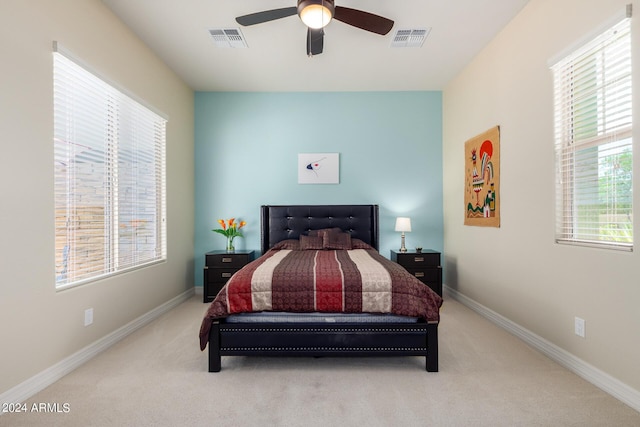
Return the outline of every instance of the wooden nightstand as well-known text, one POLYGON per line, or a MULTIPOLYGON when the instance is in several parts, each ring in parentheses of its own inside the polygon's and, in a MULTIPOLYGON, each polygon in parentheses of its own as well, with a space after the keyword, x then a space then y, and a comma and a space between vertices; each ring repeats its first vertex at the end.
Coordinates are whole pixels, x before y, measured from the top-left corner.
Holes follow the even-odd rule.
POLYGON ((391 250, 391 260, 399 264, 421 281, 441 296, 442 296, 442 269, 440 259, 442 253, 432 250, 423 250, 420 254, 414 250, 410 250, 406 252, 400 252, 395 250, 391 250))
POLYGON ((223 250, 218 250, 209 252, 205 254, 204 280, 203 299, 203 303, 211 302, 233 274, 254 259, 254 250, 240 250, 230 253, 223 250))

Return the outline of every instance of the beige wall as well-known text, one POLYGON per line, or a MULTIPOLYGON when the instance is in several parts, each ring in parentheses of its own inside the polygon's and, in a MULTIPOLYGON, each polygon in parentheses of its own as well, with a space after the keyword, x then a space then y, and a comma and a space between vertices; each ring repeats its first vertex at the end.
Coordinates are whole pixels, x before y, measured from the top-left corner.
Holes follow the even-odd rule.
MULTIPOLYGON (((554 155, 552 78, 548 62, 624 9, 629 0, 531 0, 529 5, 444 90, 444 247, 447 285, 635 389, 640 391, 640 252, 629 253, 558 245, 554 243, 554 155), (502 224, 499 229, 463 226, 464 141, 496 125, 501 126, 501 202, 502 224), (586 339, 574 335, 574 316, 586 319, 586 339)), ((632 2, 636 13, 633 24, 634 55, 634 88, 640 87, 640 57, 636 41, 640 40, 640 0, 632 2)), ((640 125, 634 129, 635 168, 634 189, 640 189, 640 152, 640 125)), ((636 190, 634 200, 636 229, 640 229, 640 192, 636 190)), ((640 106, 640 90, 634 90, 634 105, 640 106)))
POLYGON ((0 6, 0 243, 0 394, 182 293, 193 287, 193 92, 146 47, 99 0, 1 0, 0 6), (52 61, 52 43, 54 39, 105 77, 134 94, 168 116, 167 137, 168 258, 165 263, 61 292, 54 290, 54 257, 52 61), (88 327, 83 327, 84 309, 94 308, 94 324, 88 327))

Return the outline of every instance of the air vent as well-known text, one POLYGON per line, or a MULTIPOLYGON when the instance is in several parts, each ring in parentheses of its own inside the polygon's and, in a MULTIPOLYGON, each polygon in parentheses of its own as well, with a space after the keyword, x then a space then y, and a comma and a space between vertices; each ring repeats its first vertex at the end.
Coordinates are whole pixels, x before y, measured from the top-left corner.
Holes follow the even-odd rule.
POLYGON ((417 29, 399 29, 397 30, 391 43, 391 48, 416 47, 421 47, 431 30, 431 28, 419 28, 417 29))
POLYGON ((215 43, 217 47, 226 48, 246 48, 248 47, 242 33, 239 28, 233 28, 229 29, 214 29, 208 30, 215 43))

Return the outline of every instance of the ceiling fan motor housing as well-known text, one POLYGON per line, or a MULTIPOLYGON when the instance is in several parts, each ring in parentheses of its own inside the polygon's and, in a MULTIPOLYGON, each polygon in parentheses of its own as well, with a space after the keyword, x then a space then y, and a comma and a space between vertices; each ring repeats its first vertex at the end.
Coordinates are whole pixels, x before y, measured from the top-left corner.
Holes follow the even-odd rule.
POLYGON ((297 10, 300 18, 309 27, 317 29, 321 28, 327 25, 334 16, 335 10, 334 0, 298 0, 297 10), (311 21, 309 15, 310 15, 317 15, 311 21))

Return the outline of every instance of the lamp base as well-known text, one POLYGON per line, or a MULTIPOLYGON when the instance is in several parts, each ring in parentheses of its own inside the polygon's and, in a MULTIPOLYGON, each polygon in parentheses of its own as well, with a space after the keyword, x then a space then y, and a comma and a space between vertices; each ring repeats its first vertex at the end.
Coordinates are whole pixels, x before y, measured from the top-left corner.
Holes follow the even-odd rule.
POLYGON ((405 245, 405 234, 406 233, 402 232, 401 237, 401 246, 399 250, 402 253, 407 252, 407 249, 405 245))

